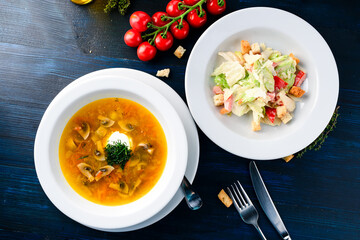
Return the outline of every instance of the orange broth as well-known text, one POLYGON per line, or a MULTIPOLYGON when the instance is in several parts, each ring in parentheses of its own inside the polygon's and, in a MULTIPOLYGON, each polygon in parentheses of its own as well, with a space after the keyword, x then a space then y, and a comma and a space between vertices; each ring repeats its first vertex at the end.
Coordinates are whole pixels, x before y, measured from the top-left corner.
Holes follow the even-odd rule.
POLYGON ((104 98, 88 104, 75 113, 69 121, 64 129, 60 140, 59 149, 59 158, 62 171, 67 181, 76 192, 86 199, 95 203, 105 205, 123 205, 134 201, 142 197, 152 189, 159 179, 164 169, 167 157, 167 145, 164 132, 160 124, 151 112, 141 105, 130 100, 119 98, 104 98), (91 173, 94 177, 100 168, 107 165, 107 161, 100 161, 95 158, 96 143, 100 141, 104 149, 108 138, 116 131, 126 134, 130 140, 130 147, 132 151, 132 155, 123 170, 119 165, 113 165, 114 168, 109 175, 103 177, 97 181, 96 180, 90 181, 89 178, 82 174, 77 165, 80 163, 86 163, 92 167, 91 173), (90 128, 90 135, 84 140, 77 130, 84 122, 88 123, 90 128), (116 122, 110 127, 103 127, 97 116, 102 116, 110 119, 116 122), (145 143, 151 147, 151 151, 144 150, 144 148, 137 146, 141 143, 145 143), (131 131, 121 128, 127 124, 131 124, 131 131))

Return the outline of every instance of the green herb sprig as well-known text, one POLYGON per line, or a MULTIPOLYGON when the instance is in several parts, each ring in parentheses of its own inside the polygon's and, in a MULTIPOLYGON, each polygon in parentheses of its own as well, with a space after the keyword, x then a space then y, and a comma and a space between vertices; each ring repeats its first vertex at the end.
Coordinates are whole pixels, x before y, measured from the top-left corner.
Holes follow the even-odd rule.
POLYGON ((125 165, 132 155, 132 150, 125 144, 120 141, 115 142, 117 143, 111 144, 107 144, 105 148, 106 158, 108 164, 111 165, 120 165, 121 168, 124 169, 125 165))
POLYGON ((125 15, 127 10, 130 5, 130 0, 108 0, 108 2, 104 9, 104 12, 107 13, 111 12, 112 10, 117 8, 121 15, 125 15))
POLYGON ((333 131, 336 126, 337 120, 339 115, 338 110, 340 107, 338 106, 335 110, 331 119, 324 131, 319 135, 319 137, 308 146, 299 152, 294 155, 298 158, 301 158, 307 151, 312 150, 319 151, 322 146, 329 134, 329 133, 333 131))

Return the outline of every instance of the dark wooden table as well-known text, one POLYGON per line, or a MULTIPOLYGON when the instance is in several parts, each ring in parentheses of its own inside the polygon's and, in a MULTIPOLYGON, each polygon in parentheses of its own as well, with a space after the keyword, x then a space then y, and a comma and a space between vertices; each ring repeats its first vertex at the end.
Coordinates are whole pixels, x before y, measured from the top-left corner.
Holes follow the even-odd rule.
MULTIPOLYGON (((243 223, 234 208, 225 208, 216 197, 220 189, 237 179, 241 180, 260 213, 259 223, 268 239, 280 239, 260 208, 251 185, 248 170, 249 161, 228 153, 216 146, 200 130, 201 155, 197 174, 194 184, 204 199, 204 205, 199 211, 190 211, 184 201, 170 214, 159 222, 141 230, 125 233, 107 233, 86 228, 62 214, 47 198, 38 181, 34 167, 33 154, 34 139, 39 122, 48 105, 61 89, 80 76, 99 69, 118 67, 135 68, 154 75, 158 69, 171 68, 171 77, 166 81, 185 101, 184 74, 189 53, 200 35, 218 17, 210 17, 204 29, 191 30, 190 37, 180 43, 188 50, 181 60, 173 56, 172 51, 159 54, 155 61, 147 63, 141 62, 137 59, 135 50, 128 47, 123 43, 123 35, 130 27, 128 22, 129 14, 124 17, 116 12, 108 15, 102 11, 105 2, 98 0, 87 6, 77 6, 66 0, 41 1, 35 0, 0 0, 0 185, 0 239, 258 239, 258 235, 252 227, 243 223)), ((282 160, 257 162, 276 205, 293 239, 360 239, 360 76, 359 72, 360 60, 360 10, 358 1, 319 1, 253 0, 245 1, 227 0, 227 13, 252 6, 270 6, 286 10, 299 16, 314 26, 326 40, 333 52, 337 63, 340 77, 340 92, 338 104, 341 108, 338 126, 331 134, 320 151, 307 153, 303 158, 286 163, 282 160)), ((151 14, 159 10, 164 10, 167 1, 150 1, 132 0, 130 11, 144 10, 151 14)))

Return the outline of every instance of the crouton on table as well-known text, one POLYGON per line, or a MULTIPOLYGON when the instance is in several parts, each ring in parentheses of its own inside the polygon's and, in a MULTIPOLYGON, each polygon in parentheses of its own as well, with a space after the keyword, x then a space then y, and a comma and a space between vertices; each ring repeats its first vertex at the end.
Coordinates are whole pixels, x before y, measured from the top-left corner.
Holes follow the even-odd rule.
POLYGON ((168 68, 167 69, 159 70, 158 69, 156 76, 159 77, 168 77, 170 72, 170 69, 168 68))
POLYGON ((186 50, 187 49, 185 49, 181 46, 177 46, 179 47, 175 50, 174 55, 180 59, 184 54, 186 50))
POLYGON ((222 189, 218 195, 218 197, 221 201, 226 207, 230 207, 231 206, 233 202, 231 198, 227 195, 225 191, 222 189))
POLYGON ((285 157, 282 158, 287 162, 289 162, 293 157, 294 159, 294 155, 293 154, 285 157))

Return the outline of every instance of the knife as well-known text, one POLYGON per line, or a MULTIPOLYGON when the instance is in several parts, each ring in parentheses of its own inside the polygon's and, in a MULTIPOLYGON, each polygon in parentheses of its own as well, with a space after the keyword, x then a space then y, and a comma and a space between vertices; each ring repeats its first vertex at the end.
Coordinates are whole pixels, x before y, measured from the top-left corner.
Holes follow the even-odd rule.
POLYGON ((283 222, 282 221, 280 216, 269 194, 260 174, 254 161, 253 161, 251 162, 250 163, 250 174, 254 189, 261 206, 263 210, 274 227, 278 232, 284 240, 291 240, 290 236, 283 222))

